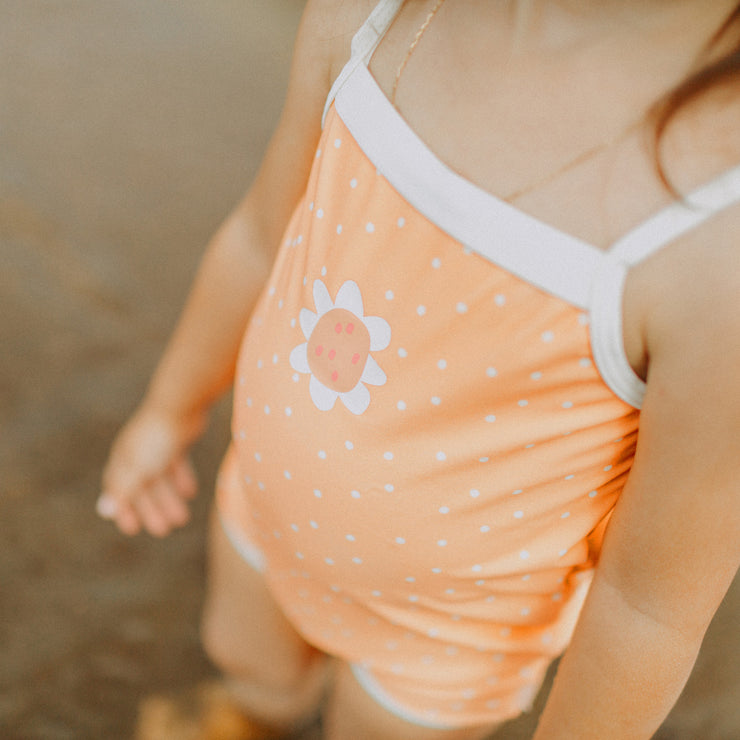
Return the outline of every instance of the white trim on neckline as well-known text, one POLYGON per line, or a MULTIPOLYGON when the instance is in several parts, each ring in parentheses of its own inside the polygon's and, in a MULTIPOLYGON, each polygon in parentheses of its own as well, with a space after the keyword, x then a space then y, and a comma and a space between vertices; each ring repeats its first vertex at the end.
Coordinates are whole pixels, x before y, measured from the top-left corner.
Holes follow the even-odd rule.
POLYGON ((390 103, 365 65, 356 65, 335 95, 334 104, 341 119, 359 146, 377 169, 410 204, 430 221, 465 246, 528 282, 582 309, 588 308, 591 282, 604 253, 588 243, 544 223, 486 192, 449 168, 429 149, 390 103))

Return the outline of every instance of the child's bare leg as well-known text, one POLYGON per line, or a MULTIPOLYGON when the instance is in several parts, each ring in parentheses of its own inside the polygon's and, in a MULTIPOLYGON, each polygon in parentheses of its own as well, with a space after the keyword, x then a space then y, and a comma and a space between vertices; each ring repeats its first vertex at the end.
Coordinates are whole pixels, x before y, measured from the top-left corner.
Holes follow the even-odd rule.
POLYGON ((289 727, 311 716, 316 710, 323 696, 326 671, 325 656, 305 642, 287 621, 267 591, 261 575, 242 559, 226 536, 217 515, 213 514, 211 526, 209 553, 209 582, 202 629, 204 647, 212 661, 226 676, 235 698, 250 718, 279 727, 289 727))
POLYGON ((460 730, 440 730, 423 727, 409 723, 392 714, 375 702, 357 682, 347 663, 338 666, 336 672, 334 686, 325 716, 324 724, 326 740, 399 740, 399 738, 414 738, 414 740, 482 740, 495 733, 496 726, 459 729, 460 730))

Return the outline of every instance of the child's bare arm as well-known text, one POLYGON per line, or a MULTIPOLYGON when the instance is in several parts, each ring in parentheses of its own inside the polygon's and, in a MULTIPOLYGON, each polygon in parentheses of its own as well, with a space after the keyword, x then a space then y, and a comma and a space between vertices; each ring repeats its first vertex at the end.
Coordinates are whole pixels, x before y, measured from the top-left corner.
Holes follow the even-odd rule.
POLYGON ((609 525, 597 573, 571 645, 565 654, 535 739, 648 740, 661 724, 686 682, 709 624, 740 563, 740 315, 738 214, 728 221, 732 244, 706 244, 702 254, 657 255, 647 267, 640 288, 649 298, 644 333, 650 358, 648 383, 634 468, 609 525), (671 280, 661 280, 659 276, 672 269, 671 280))
POLYGON ((102 515, 115 520, 121 530, 132 535, 142 527, 159 536, 186 522, 188 515, 184 500, 194 494, 195 482, 186 460, 187 448, 202 431, 210 404, 231 385, 238 348, 250 313, 267 278, 282 232, 305 187, 320 132, 321 113, 330 85, 332 60, 336 55, 335 0, 312 0, 307 6, 298 35, 287 96, 281 118, 251 189, 210 242, 181 317, 141 405, 115 442, 103 476, 104 492, 98 507, 102 515))

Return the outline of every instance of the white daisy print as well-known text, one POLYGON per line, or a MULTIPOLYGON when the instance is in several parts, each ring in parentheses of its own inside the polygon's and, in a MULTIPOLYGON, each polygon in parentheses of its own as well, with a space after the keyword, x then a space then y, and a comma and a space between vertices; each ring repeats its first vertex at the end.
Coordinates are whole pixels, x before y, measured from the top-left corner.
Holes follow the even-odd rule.
POLYGON ((290 364, 297 372, 311 375, 309 387, 311 399, 319 410, 331 410, 339 397, 348 410, 357 415, 364 413, 370 403, 370 393, 365 384, 383 386, 388 378, 370 353, 388 348, 391 337, 390 325, 381 317, 364 315, 362 295, 355 281, 346 281, 340 288, 333 302, 322 280, 316 280, 313 285, 313 295, 316 312, 303 308, 299 316, 300 326, 307 341, 294 348, 290 355, 290 364))

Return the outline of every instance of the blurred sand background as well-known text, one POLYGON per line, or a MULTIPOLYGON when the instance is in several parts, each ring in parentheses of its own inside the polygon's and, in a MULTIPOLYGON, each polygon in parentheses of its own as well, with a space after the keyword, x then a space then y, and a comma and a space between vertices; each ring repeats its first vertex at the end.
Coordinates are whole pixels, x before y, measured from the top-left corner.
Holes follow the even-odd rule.
MULTIPOLYGON (((212 673, 198 645, 198 615, 203 592, 204 526, 215 470, 228 436, 228 403, 220 407, 196 456, 202 487, 192 526, 164 541, 125 539, 94 515, 100 470, 115 431, 138 400, 175 318, 207 238, 248 185, 280 108, 300 0, 0 0, 0 592, 0 736, 5 740, 129 739, 139 699, 149 694, 189 686, 212 673)), ((736 582, 711 628, 689 687, 657 737, 663 740, 737 740, 740 736, 740 582, 736 582)), ((534 715, 506 727, 499 740, 524 740, 532 733, 534 715)), ((302 737, 318 738, 318 727, 302 737)))

